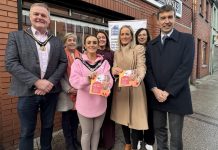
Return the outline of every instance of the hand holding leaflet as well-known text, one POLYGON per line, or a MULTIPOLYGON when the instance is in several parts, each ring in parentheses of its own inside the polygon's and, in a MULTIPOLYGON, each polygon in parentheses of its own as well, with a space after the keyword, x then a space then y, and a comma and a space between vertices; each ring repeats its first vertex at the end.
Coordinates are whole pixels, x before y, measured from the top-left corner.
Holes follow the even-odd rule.
POLYGON ((125 70, 119 74, 119 87, 126 87, 130 86, 137 87, 138 84, 136 79, 137 73, 137 71, 135 70, 125 70))
POLYGON ((94 94, 104 96, 106 97, 109 96, 110 92, 110 83, 109 81, 110 79, 108 75, 100 74, 98 76, 97 74, 95 78, 91 80, 90 90, 90 94, 94 94))

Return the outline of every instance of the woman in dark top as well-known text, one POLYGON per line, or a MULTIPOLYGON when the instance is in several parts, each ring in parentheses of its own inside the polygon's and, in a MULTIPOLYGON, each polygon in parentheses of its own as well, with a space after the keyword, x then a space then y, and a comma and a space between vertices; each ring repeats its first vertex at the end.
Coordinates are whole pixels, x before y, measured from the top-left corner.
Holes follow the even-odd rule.
MULTIPOLYGON (((107 108, 105 118, 102 127, 101 131, 100 144, 102 144, 102 146, 108 150, 112 149, 113 145, 114 147, 115 139, 115 123, 110 119, 112 100, 112 92, 108 98, 107 103, 107 108)), ((114 52, 115 51, 110 50, 109 41, 107 33, 103 31, 98 31, 96 35, 99 41, 99 48, 97 51, 97 53, 102 55, 104 59, 106 59, 109 63, 111 67, 113 66, 114 52)), ((111 91, 113 91, 112 89, 111 91)))
MULTIPOLYGON (((146 88, 147 101, 148 117, 148 123, 149 129, 147 130, 142 131, 138 130, 137 133, 139 135, 135 137, 139 137, 138 145, 137 148, 140 149, 141 149, 141 144, 144 139, 145 145, 146 150, 153 150, 153 145, 155 140, 154 136, 153 121, 153 113, 150 104, 150 99, 151 91, 150 91, 146 88)), ((148 43, 151 40, 150 35, 148 29, 142 28, 141 28, 137 30, 135 34, 136 44, 142 45, 145 47, 145 51, 148 43)), ((145 87, 147 87, 147 83, 145 82, 146 80, 146 75, 144 79, 145 87)))

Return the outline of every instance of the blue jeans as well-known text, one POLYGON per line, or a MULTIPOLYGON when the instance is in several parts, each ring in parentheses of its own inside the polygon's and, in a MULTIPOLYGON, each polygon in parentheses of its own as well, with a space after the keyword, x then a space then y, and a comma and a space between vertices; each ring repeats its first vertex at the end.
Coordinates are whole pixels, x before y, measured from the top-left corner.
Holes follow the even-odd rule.
POLYGON ((154 110, 153 117, 155 134, 157 142, 157 150, 168 150, 168 136, 167 121, 167 117, 168 117, 169 125, 169 129, 171 137, 170 138, 170 150, 181 150, 183 149, 182 134, 183 125, 184 119, 184 115, 177 114, 173 113, 166 112, 154 110), (167 115, 168 113, 168 116, 167 115))
POLYGON ((51 144, 53 128, 53 124, 56 107, 58 96, 57 92, 54 94, 47 94, 44 96, 29 96, 19 97, 18 102, 18 113, 20 121, 21 127, 19 150, 33 150, 33 144, 34 132, 36 127, 37 119, 37 115, 40 110, 41 128, 41 134, 40 138, 41 150, 51 150, 51 144))

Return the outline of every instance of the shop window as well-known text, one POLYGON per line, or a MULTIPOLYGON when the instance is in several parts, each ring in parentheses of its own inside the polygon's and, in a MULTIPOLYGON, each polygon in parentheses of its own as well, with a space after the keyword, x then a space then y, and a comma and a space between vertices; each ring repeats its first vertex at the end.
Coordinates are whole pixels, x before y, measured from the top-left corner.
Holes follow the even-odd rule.
POLYGON ((93 35, 97 35, 95 34, 100 30, 96 29, 93 29, 92 31, 93 35))
POLYGON ((23 24, 24 29, 25 29, 31 26, 30 20, 28 16, 23 16, 25 15, 22 16, 23 24))
POLYGON ((66 33, 65 24, 66 23, 60 22, 56 22, 56 36, 61 37, 59 38, 63 38, 66 33))
POLYGON ((55 26, 56 22, 53 20, 51 20, 50 23, 49 29, 51 33, 54 33, 52 34, 56 35, 56 29, 55 28, 56 24, 55 26))
POLYGON ((84 27, 84 32, 85 34, 89 34, 89 28, 88 27, 84 27))
POLYGON ((75 31, 75 26, 72 24, 67 23, 67 26, 66 33, 71 32, 71 33, 75 33, 74 29, 75 31))
POLYGON ((76 26, 76 32, 82 32, 82 30, 81 26, 76 26))

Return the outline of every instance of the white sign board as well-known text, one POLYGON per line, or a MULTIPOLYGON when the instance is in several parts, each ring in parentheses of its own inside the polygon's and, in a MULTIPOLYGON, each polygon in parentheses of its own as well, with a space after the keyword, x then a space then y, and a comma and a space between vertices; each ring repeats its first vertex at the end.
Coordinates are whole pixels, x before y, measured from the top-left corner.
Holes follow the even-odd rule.
POLYGON ((142 1, 146 1, 158 7, 162 7, 164 5, 168 4, 173 6, 176 12, 176 16, 181 17, 182 17, 182 1, 180 0, 144 0, 142 1))
POLYGON ((124 25, 128 25, 132 27, 134 32, 134 35, 136 31, 140 28, 147 28, 147 20, 124 20, 122 21, 108 21, 109 33, 110 46, 111 50, 117 50, 118 46, 118 40, 119 32, 120 28, 124 25))

